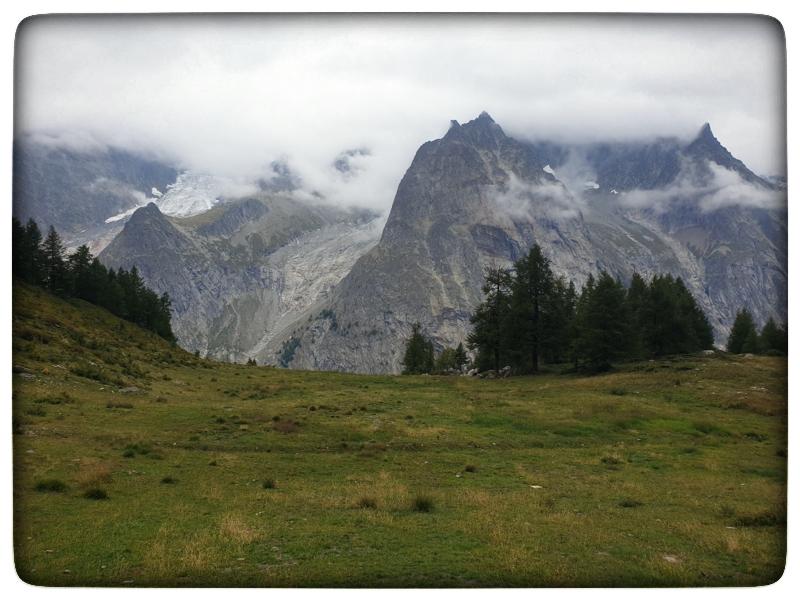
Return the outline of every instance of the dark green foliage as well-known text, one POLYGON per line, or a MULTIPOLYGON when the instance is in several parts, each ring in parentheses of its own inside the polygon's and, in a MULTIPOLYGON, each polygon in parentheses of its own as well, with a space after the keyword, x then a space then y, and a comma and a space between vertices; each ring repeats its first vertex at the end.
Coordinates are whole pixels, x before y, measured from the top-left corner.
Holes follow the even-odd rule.
POLYGON ((642 338, 644 354, 635 356, 659 356, 690 352, 711 347, 713 340, 712 330, 703 312, 698 306, 680 278, 674 278, 670 275, 656 275, 651 281, 643 297, 644 302, 639 306, 633 317, 642 338))
POLYGON ((473 326, 473 330, 467 338, 468 346, 473 350, 477 352, 476 363, 477 368, 482 370, 489 369, 500 370, 508 356, 507 333, 507 325, 509 320, 511 295, 512 275, 508 270, 496 268, 487 270, 482 290, 486 297, 483 303, 478 306, 470 321, 473 326))
POLYGON ((114 314, 153 332, 170 341, 175 340, 171 327, 171 303, 167 293, 160 296, 145 286, 135 266, 130 271, 107 269, 93 256, 86 245, 81 246, 67 257, 62 241, 53 226, 44 241, 36 223, 32 220, 24 227, 14 218, 12 231, 13 245, 13 275, 32 284, 44 287, 52 293, 65 297, 75 297, 100 306, 114 314))
POLYGON ((614 361, 699 351, 711 347, 713 340, 711 325, 681 279, 666 275, 656 275, 649 283, 635 273, 627 289, 607 272, 601 272, 597 278, 590 276, 579 295, 573 284, 555 276, 538 246, 534 245, 529 254, 516 263, 513 270, 489 269, 484 286, 485 301, 479 305, 471 319, 473 330, 468 337, 468 344, 476 353, 475 365, 479 370, 499 369, 508 364, 515 373, 536 373, 541 363, 556 364, 570 360, 577 369, 582 367, 592 371, 607 370, 614 361))
POLYGON ((262 488, 265 489, 273 489, 277 488, 275 480, 271 478, 266 478, 262 483, 262 488))
POLYGON ((421 326, 418 322, 412 325, 412 333, 407 343, 403 361, 404 369, 402 374, 415 374, 430 373, 434 368, 434 354, 432 342, 421 332, 421 326))
POLYGON ((462 363, 459 360, 457 349, 449 347, 445 347, 436 359, 435 364, 434 371, 441 373, 444 373, 453 370, 459 370, 462 363))
POLYGON ((456 368, 460 369, 468 363, 468 358, 466 352, 464 348, 463 343, 460 342, 456 348, 455 353, 455 358, 456 368))
POLYGON ((577 356, 584 359, 591 370, 596 371, 607 370, 613 361, 623 358, 629 354, 630 312, 626 300, 626 292, 621 283, 615 280, 607 272, 602 272, 597 281, 590 280, 584 290, 577 308, 576 317, 578 334, 575 344, 577 356))
POLYGON ((301 345, 300 339, 293 336, 288 339, 289 340, 284 341, 278 354, 278 360, 281 367, 288 368, 294 357, 295 352, 301 345))
POLYGON ((68 490, 68 486, 63 481, 56 479, 46 479, 48 480, 43 480, 36 483, 34 488, 37 492, 50 493, 62 493, 68 490))
POLYGON ((100 488, 90 488, 83 494, 84 498, 95 500, 105 500, 109 498, 108 494, 104 489, 100 488))
POLYGON ((788 338, 786 328, 777 326, 774 320, 770 318, 763 327, 759 339, 759 348, 762 353, 771 354, 786 354, 788 350, 788 338))
POLYGON ((425 513, 432 512, 434 508, 434 502, 432 498, 428 496, 422 495, 417 495, 413 500, 412 505, 412 509, 417 512, 423 512, 425 513))
POLYGON ((246 364, 249 366, 257 366, 257 361, 253 358, 251 358, 247 360, 246 364))
POLYGON ((758 351, 758 338, 754 321, 750 312, 746 309, 742 309, 737 312, 727 343, 727 351, 733 353, 739 354, 744 353, 754 353, 758 351))
POLYGON ((788 350, 788 335, 786 326, 779 327, 771 317, 763 326, 760 335, 757 331, 755 322, 749 310, 743 308, 738 311, 727 342, 727 351, 736 354, 748 353, 753 354, 763 354, 777 356, 787 355, 788 350))
POLYGON ((178 480, 171 476, 166 476, 161 479, 161 483, 164 484, 176 484, 178 480))

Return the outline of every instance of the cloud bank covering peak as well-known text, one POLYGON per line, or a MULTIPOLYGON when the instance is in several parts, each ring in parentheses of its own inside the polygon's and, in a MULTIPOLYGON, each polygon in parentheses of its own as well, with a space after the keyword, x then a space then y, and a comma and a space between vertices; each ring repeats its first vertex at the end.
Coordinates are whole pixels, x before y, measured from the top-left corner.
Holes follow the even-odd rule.
POLYGON ((663 136, 691 137, 708 120, 727 148, 760 174, 784 173, 784 40, 779 24, 765 17, 478 16, 247 16, 36 17, 21 24, 17 39, 17 135, 34 134, 53 143, 85 148, 112 145, 158 155, 187 169, 245 182, 269 174, 274 161, 285 161, 302 179, 305 187, 336 203, 386 210, 418 146, 445 134, 451 117, 465 122, 486 109, 509 135, 522 139, 551 139, 564 142, 641 139, 663 136), (338 168, 344 156, 350 169, 338 168))

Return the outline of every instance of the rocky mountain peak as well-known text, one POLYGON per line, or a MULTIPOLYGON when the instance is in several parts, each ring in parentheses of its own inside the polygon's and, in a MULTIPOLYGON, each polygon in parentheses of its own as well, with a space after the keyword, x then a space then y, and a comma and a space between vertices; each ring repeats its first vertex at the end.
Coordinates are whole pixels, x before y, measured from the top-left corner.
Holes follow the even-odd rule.
POLYGON ((166 220, 166 218, 154 202, 149 202, 148 204, 139 208, 133 213, 126 226, 138 226, 138 225, 151 223, 155 220, 166 220))
POLYGON ((697 136, 686 148, 685 153, 689 156, 700 161, 710 161, 729 170, 735 171, 746 181, 758 184, 768 188, 773 186, 755 174, 743 163, 731 154, 729 150, 721 144, 712 131, 710 124, 706 122, 701 128, 697 136))
POLYGON ((449 141, 460 141, 478 147, 486 149, 492 149, 497 147, 497 145, 506 139, 506 135, 502 129, 485 110, 479 116, 474 119, 462 124, 455 120, 451 120, 450 128, 442 140, 449 141))

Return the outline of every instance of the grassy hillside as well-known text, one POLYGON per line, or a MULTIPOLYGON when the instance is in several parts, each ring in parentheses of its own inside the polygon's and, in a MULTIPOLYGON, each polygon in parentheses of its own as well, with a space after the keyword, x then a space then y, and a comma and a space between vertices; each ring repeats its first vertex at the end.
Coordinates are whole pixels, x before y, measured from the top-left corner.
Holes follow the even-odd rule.
POLYGON ((785 556, 786 361, 778 358, 690 357, 631 365, 612 374, 589 378, 555 375, 494 381, 455 377, 384 377, 302 372, 204 362, 129 324, 80 301, 63 302, 30 287, 15 286, 14 371, 15 548, 18 572, 28 582, 47 585, 509 586, 520 585, 751 585, 769 583, 781 575, 785 556))

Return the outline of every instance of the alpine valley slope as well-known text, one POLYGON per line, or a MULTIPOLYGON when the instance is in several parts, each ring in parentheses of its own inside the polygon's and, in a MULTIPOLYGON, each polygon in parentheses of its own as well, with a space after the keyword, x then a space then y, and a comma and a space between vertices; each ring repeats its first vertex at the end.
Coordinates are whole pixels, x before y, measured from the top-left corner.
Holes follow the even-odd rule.
POLYGON ((682 277, 709 316, 718 342, 724 341, 737 309, 746 305, 761 324, 770 316, 784 322, 787 314, 786 193, 774 184, 754 174, 720 144, 707 124, 690 144, 671 137, 650 142, 569 146, 548 142, 523 142, 510 137, 484 112, 463 126, 454 121, 444 138, 422 144, 400 184, 380 242, 357 261, 319 312, 309 321, 283 330, 283 361, 291 367, 373 373, 400 372, 404 341, 417 320, 438 348, 463 341, 469 329, 469 317, 480 300, 483 272, 488 265, 508 266, 538 242, 557 272, 581 286, 589 275, 604 269, 625 281, 636 271, 645 276, 666 272, 682 277))
POLYGON ((299 202, 285 194, 262 191, 252 196, 219 204, 204 213, 185 218, 165 216, 154 202, 138 209, 130 216, 122 230, 98 257, 109 267, 137 268, 147 285, 160 293, 167 292, 172 299, 174 331, 182 347, 217 359, 240 362, 256 356, 260 363, 273 362, 280 347, 269 344, 273 339, 284 339, 283 330, 308 317, 310 311, 324 301, 358 258, 376 243, 380 234, 380 225, 374 214, 361 210, 345 210, 299 202))

